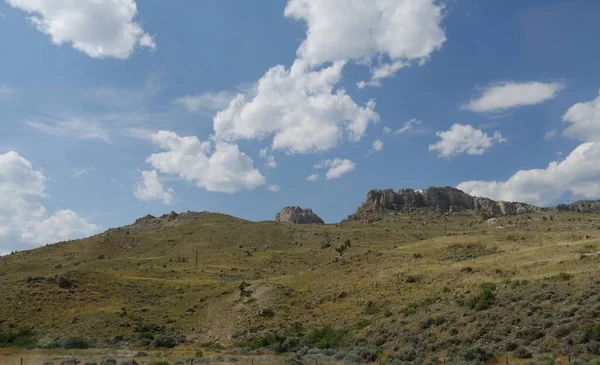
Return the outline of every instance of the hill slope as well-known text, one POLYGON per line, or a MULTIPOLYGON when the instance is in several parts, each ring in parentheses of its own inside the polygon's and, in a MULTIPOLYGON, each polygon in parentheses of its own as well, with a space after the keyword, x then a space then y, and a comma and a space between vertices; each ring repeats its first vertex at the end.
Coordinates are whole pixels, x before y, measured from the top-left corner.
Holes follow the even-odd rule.
POLYGON ((95 347, 120 346, 130 347, 169 346, 211 347, 215 346, 257 348, 265 346, 282 351, 306 351, 309 347, 350 349, 349 359, 373 360, 383 353, 401 359, 436 359, 440 357, 487 360, 496 356, 596 351, 600 324, 600 215, 552 210, 491 219, 472 211, 453 213, 427 212, 384 216, 375 223, 349 221, 334 225, 295 225, 272 222, 251 222, 220 214, 188 213, 142 218, 134 224, 85 239, 61 243, 0 258, 0 331, 13 332, 20 326, 32 327, 36 344, 51 344, 56 338, 79 337, 90 339, 95 347))

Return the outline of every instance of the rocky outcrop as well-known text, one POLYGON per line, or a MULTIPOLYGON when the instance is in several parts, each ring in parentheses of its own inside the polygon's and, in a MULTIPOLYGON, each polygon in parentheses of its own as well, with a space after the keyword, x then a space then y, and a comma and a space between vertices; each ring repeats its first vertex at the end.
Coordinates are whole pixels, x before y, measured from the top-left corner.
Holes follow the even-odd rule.
POLYGON ((560 211, 570 211, 582 213, 600 213, 600 200, 583 200, 568 204, 561 204, 556 207, 560 211))
POLYGON ((297 206, 288 206, 290 207, 285 207, 276 215, 275 220, 279 222, 282 222, 298 224, 307 224, 316 223, 323 224, 324 221, 310 209, 303 209, 297 206))
POLYGON ((538 211, 542 208, 522 203, 497 201, 485 198, 474 197, 456 188, 447 186, 448 187, 431 187, 423 191, 418 191, 411 189, 402 189, 396 192, 391 189, 383 190, 373 190, 368 193, 365 201, 357 210, 355 214, 348 218, 353 219, 360 219, 368 217, 374 213, 397 212, 410 212, 418 210, 430 210, 442 212, 453 212, 467 210, 473 210, 486 216, 493 217, 519 214, 538 211))

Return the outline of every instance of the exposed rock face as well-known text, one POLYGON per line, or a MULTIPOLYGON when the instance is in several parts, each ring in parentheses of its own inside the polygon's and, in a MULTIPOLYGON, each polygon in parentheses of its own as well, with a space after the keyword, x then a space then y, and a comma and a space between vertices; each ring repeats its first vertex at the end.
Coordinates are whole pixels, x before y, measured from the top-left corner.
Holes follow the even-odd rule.
POLYGON ((561 211, 570 211, 584 213, 600 213, 600 200, 581 200, 567 205, 563 204, 557 205, 557 209, 561 211))
MULTIPOLYGON (((402 189, 396 192, 391 189, 383 190, 373 190, 368 193, 365 201, 357 210, 355 214, 348 218, 353 219, 362 219, 373 213, 394 212, 408 212, 418 210, 433 210, 443 212, 452 212, 466 210, 473 210, 491 217, 510 215, 539 211, 540 208, 523 203, 496 201, 485 198, 474 197, 458 189, 446 186, 448 187, 431 187, 423 191, 417 191, 410 189, 402 189)), ((600 201, 597 208, 600 212, 600 201)))
POLYGON ((279 222, 284 222, 298 224, 305 224, 316 223, 323 224, 324 221, 310 209, 303 209, 297 206, 293 206, 289 207, 285 207, 276 215, 275 220, 279 222))

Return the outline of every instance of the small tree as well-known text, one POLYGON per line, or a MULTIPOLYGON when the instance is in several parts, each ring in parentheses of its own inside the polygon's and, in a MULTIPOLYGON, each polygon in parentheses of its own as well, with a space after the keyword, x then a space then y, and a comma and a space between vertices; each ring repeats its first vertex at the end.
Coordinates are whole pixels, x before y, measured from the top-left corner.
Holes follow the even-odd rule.
POLYGON ((349 248, 351 247, 350 239, 349 241, 348 239, 340 246, 335 248, 335 249, 339 254, 341 257, 345 251, 349 248))
POLYGON ((239 286, 240 292, 240 296, 242 297, 246 297, 250 296, 251 292, 245 290, 251 285, 243 281, 242 282, 239 286))

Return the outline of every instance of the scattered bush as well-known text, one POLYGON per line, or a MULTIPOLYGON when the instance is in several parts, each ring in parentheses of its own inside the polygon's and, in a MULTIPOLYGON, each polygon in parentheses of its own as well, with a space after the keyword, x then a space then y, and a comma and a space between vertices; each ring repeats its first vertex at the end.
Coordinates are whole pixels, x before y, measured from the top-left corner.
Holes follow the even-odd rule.
POLYGON ((417 352, 415 348, 413 347, 407 347, 403 349, 402 349, 397 352, 397 357, 400 361, 411 362, 409 361, 414 361, 417 357, 417 352))
POLYGON ((0 331, 0 348, 16 347, 25 348, 32 348, 36 346, 37 342, 36 338, 35 333, 31 328, 27 327, 23 327, 17 331, 0 331))
POLYGON ((248 350, 257 350, 263 348, 270 348, 279 353, 296 352, 305 347, 310 348, 325 349, 329 349, 341 347, 345 341, 345 332, 328 327, 314 330, 307 334, 299 333, 292 334, 291 336, 284 336, 271 333, 261 337, 255 337, 246 339, 236 343, 236 347, 248 350))
POLYGON ((485 349, 481 347, 470 347, 463 351, 463 358, 470 361, 474 361, 486 363, 495 357, 495 355, 492 351, 485 349))
POLYGON ((471 309, 479 311, 488 309, 493 304, 495 300, 495 296, 493 292, 496 290, 496 284, 492 283, 484 283, 480 285, 481 292, 466 299, 464 304, 471 309))
POLYGON ((527 349, 523 347, 519 347, 518 349, 514 351, 513 355, 518 358, 525 359, 531 358, 532 357, 532 353, 527 349))
POLYGON ((541 338, 545 336, 545 332, 540 329, 534 327, 530 327, 528 328, 524 328, 520 330, 516 333, 516 338, 521 339, 523 339, 529 342, 532 342, 541 338))
POLYGON ((62 361, 60 365, 79 365, 81 362, 78 360, 74 358, 70 358, 72 359, 67 359, 62 361))
POLYGON ((600 323, 595 323, 597 324, 591 324, 585 327, 584 330, 584 336, 583 341, 586 342, 593 340, 596 341, 600 341, 600 323))
POLYGON ((558 274, 551 277, 549 278, 553 281, 566 281, 570 280, 573 276, 572 274, 562 272, 558 274))
POLYGON ((382 351, 380 348, 376 347, 360 347, 356 349, 355 348, 354 353, 367 362, 375 362, 380 355, 381 355, 382 351))

